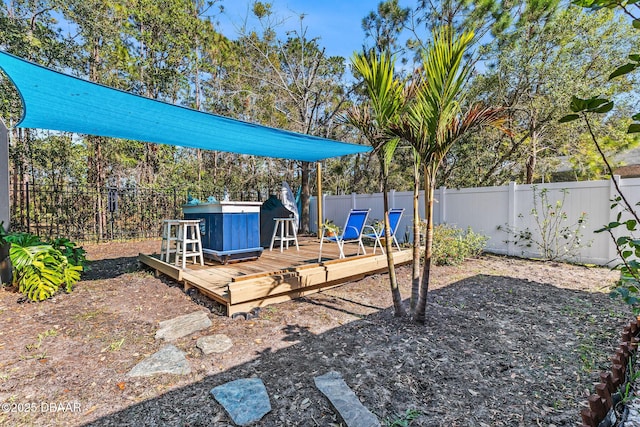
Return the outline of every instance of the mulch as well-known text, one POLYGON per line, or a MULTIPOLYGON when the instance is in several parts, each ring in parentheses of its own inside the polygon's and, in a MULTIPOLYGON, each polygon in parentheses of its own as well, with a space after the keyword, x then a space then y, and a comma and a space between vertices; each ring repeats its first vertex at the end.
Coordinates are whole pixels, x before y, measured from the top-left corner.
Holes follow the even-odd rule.
MULTIPOLYGON (((619 301, 610 299, 607 291, 617 275, 607 269, 487 255, 455 267, 434 267, 425 326, 393 317, 387 275, 376 275, 301 299, 267 307, 253 320, 234 320, 211 311, 212 327, 173 343, 187 353, 193 372, 185 376, 162 375, 150 378, 131 378, 126 375, 131 368, 165 344, 154 339, 158 322, 213 306, 199 295, 186 295, 177 284, 138 268, 136 253, 158 251, 159 241, 96 245, 87 247, 92 266, 71 294, 60 294, 43 303, 18 303, 19 295, 8 289, 0 290, 0 402, 9 404, 9 412, 0 411, 0 425, 87 425, 114 426, 129 425, 232 426, 230 418, 209 393, 213 387, 238 378, 260 377, 270 394, 272 409, 258 426, 324 426, 341 424, 326 398, 314 386, 313 377, 332 371, 339 371, 363 404, 387 425, 444 426, 575 426, 600 371, 610 370, 609 358, 617 345, 622 326, 631 318, 630 310, 619 301), (235 344, 228 352, 203 356, 194 344, 199 336, 225 333, 235 344), (407 413, 418 417, 408 425, 407 413)), ((397 269, 404 298, 409 296, 411 267, 397 269)))

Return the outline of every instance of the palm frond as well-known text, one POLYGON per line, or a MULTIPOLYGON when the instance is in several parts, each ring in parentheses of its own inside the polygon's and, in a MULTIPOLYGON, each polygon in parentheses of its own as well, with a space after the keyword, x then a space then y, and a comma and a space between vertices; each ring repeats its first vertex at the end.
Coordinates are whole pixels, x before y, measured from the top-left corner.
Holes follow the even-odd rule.
POLYGON ((390 124, 397 120, 399 114, 404 105, 405 82, 395 77, 395 58, 387 52, 379 54, 373 51, 356 54, 351 58, 354 68, 362 75, 368 98, 368 102, 352 108, 346 113, 346 121, 360 130, 374 149, 374 153, 380 158, 384 172, 388 171, 388 165, 392 158, 398 143, 389 131, 390 124))
POLYGON ((464 53, 473 39, 473 32, 465 33, 456 38, 452 28, 444 27, 433 32, 433 39, 423 54, 421 67, 406 90, 412 95, 412 99, 399 120, 391 125, 392 132, 399 137, 409 140, 421 157, 423 162, 439 164, 443 151, 446 155, 450 126, 461 114, 460 107, 463 97, 463 88, 470 74, 471 69, 469 65, 463 63, 464 53))

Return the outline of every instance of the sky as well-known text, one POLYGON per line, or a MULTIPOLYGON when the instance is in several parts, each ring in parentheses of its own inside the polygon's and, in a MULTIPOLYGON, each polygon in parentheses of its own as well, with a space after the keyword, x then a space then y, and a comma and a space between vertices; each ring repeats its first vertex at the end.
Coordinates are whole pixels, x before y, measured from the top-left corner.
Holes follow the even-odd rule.
MULTIPOLYGON (((290 18, 283 24, 281 35, 288 30, 300 30, 299 15, 305 13, 303 23, 307 28, 307 38, 320 37, 319 46, 326 48, 326 53, 331 56, 341 56, 345 58, 350 58, 354 51, 360 51, 363 45, 365 37, 361 26, 362 20, 370 11, 375 11, 380 0, 270 0, 272 10, 276 16, 290 18)), ((251 15, 250 8, 253 0, 222 0, 225 11, 218 19, 222 33, 226 36, 233 39, 237 36, 237 27, 243 23, 246 17, 251 15)), ((400 1, 401 6, 413 5, 414 1, 400 1)), ((248 28, 255 27, 256 20, 249 20, 248 28)))

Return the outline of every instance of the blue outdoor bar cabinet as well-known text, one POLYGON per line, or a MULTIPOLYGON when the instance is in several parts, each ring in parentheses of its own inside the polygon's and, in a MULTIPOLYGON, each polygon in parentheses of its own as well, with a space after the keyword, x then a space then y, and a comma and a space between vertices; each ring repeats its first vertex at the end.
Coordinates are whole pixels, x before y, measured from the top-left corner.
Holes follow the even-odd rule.
POLYGON ((253 259, 257 259, 261 254, 263 249, 260 245, 260 202, 221 201, 221 202, 192 205, 183 205, 184 219, 200 220, 200 228, 204 255, 223 263, 253 259))

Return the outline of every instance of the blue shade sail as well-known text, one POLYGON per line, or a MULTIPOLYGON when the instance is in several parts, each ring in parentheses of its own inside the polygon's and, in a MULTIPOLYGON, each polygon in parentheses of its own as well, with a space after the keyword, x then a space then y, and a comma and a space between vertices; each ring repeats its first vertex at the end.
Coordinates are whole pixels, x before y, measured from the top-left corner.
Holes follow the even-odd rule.
POLYGON ((23 100, 24 116, 17 126, 24 128, 37 128, 119 138, 178 146, 313 162, 327 158, 371 151, 370 147, 340 142, 323 138, 262 126, 169 104, 90 82, 52 70, 0 51, 0 66, 16 86, 23 100))

